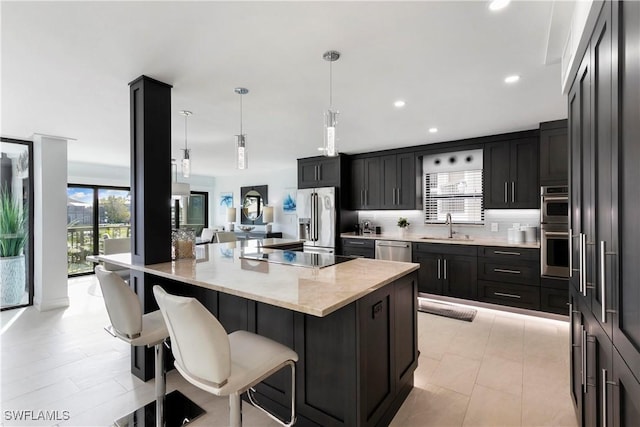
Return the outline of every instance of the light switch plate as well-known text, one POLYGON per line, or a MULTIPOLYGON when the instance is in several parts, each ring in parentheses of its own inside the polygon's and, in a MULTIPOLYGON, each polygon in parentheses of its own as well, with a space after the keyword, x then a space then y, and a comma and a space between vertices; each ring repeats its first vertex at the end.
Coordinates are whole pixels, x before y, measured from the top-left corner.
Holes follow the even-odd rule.
POLYGON ((491 224, 491 231, 494 232, 498 232, 498 223, 494 223, 496 222, 492 223, 491 224))

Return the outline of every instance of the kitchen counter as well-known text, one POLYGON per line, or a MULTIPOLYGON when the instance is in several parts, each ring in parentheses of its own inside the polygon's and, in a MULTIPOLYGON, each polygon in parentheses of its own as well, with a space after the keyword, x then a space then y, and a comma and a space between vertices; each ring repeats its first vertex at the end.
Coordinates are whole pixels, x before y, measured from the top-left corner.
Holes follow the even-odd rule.
MULTIPOLYGON (((296 370, 297 406, 297 425, 302 427, 324 425, 351 427, 358 426, 388 425, 413 387, 413 375, 418 363, 417 328, 417 264, 356 258, 323 268, 297 266, 247 259, 240 257, 279 254, 278 260, 287 260, 289 256, 297 259, 301 252, 281 251, 275 247, 295 245, 297 241, 282 239, 263 239, 197 246, 197 258, 144 266, 131 264, 130 253, 87 257, 94 261, 105 261, 132 269, 131 278, 143 276, 144 280, 137 279, 136 293, 152 299, 151 287, 158 283, 170 292, 197 298, 215 315, 228 333, 238 330, 248 330, 278 341, 294 349, 299 357, 296 370)), ((290 386, 287 379, 278 373, 255 386, 259 401, 284 419, 289 415, 290 386)))
POLYGON ((311 268, 277 264, 240 258, 241 251, 276 250, 280 246, 289 246, 301 241, 287 239, 272 238, 267 239, 204 245, 198 245, 198 260, 186 259, 151 265, 132 265, 130 253, 89 257, 90 260, 103 261, 173 280, 280 307, 315 316, 325 316, 374 291, 418 269, 418 264, 393 262, 358 258, 325 268, 311 268))
POLYGON ((482 237, 472 237, 469 239, 455 238, 449 239, 445 237, 427 236, 420 234, 414 234, 408 233, 401 236, 399 233, 381 233, 379 234, 369 233, 361 235, 350 232, 339 235, 343 238, 353 238, 379 240, 391 240, 422 243, 449 244, 483 246, 492 246, 526 248, 540 249, 540 242, 530 243, 510 243, 502 239, 482 237))

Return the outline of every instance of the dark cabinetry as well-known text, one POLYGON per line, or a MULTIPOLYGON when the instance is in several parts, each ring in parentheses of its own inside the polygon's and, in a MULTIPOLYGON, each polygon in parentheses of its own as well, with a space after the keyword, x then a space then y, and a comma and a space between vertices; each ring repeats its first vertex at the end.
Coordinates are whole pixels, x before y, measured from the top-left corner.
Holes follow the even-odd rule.
POLYGON ((599 16, 592 30, 586 50, 575 55, 582 59, 569 93, 571 227, 573 235, 571 257, 573 269, 571 281, 574 332, 580 319, 583 337, 572 332, 572 347, 575 361, 577 347, 581 352, 581 376, 576 375, 579 370, 573 365, 571 381, 574 400, 581 425, 635 425, 640 417, 640 312, 637 305, 640 300, 640 264, 637 259, 640 248, 640 227, 637 217, 640 201, 637 185, 640 180, 640 119, 640 57, 637 52, 640 45, 640 3, 632 1, 599 3, 599 16))
POLYGON ((567 185, 568 181, 569 148, 568 141, 568 137, 567 120, 557 120, 557 121, 541 123, 540 126, 540 185, 567 185))
POLYGON ((353 239, 343 238, 342 241, 342 254, 346 256, 351 256, 369 258, 375 258, 375 240, 371 239, 353 239))
POLYGON ((511 208, 523 208, 534 209, 539 208, 539 178, 538 163, 539 153, 537 137, 532 136, 524 138, 484 144, 484 207, 488 209, 511 208))
POLYGON ((321 187, 341 187, 341 176, 345 171, 343 166, 344 162, 344 156, 340 155, 335 157, 327 157, 321 156, 302 159, 298 159, 298 189, 321 187))
POLYGON ((360 210, 387 209, 414 209, 416 198, 416 180, 415 157, 414 153, 403 153, 378 156, 371 156, 354 158, 351 163, 351 208, 360 210))
POLYGON ((477 248, 473 246, 439 244, 415 243, 413 247, 413 261, 420 264, 418 283, 420 292, 449 296, 467 299, 476 299, 477 295, 477 248))
POLYGON ((412 152, 407 154, 399 154, 380 157, 381 177, 381 209, 415 209, 415 185, 416 181, 415 172, 415 157, 412 152))
POLYGON ((478 297, 480 301, 495 303, 517 307, 538 310, 540 309, 540 271, 539 250, 526 248, 483 247, 479 249, 478 266, 478 297))
POLYGON ((357 158, 352 160, 351 165, 351 207, 358 210, 379 209, 381 205, 380 200, 380 186, 381 182, 380 177, 380 157, 368 157, 366 158, 357 158))

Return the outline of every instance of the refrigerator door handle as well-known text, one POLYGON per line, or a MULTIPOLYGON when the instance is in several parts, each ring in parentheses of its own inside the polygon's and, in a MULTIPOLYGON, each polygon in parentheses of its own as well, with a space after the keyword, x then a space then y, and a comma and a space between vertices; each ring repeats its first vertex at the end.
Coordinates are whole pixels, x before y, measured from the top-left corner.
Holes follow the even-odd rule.
POLYGON ((319 217, 319 210, 318 208, 319 198, 317 193, 314 193, 313 209, 314 223, 314 241, 316 241, 317 242, 319 238, 318 234, 319 222, 318 215, 319 217))

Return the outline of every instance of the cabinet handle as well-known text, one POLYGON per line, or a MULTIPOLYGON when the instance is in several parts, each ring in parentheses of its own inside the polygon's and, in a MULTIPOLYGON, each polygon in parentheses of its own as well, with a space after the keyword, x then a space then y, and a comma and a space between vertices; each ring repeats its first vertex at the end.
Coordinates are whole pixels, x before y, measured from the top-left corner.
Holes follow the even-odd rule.
MULTIPOLYGON (((601 299, 601 323, 607 323, 606 312, 606 277, 605 270, 606 264, 605 259, 606 241, 600 241, 600 261, 601 299)), ((604 373, 606 377, 606 370, 604 373)), ((602 424, 605 425, 606 423, 602 424)))
POLYGON ((397 204, 400 205, 401 203, 401 188, 398 188, 397 191, 397 204))
POLYGON ((517 274, 521 274, 521 271, 519 270, 512 270, 506 269, 494 268, 494 272, 503 273, 517 274))
POLYGON ((393 188, 392 193, 392 204, 395 205, 396 205, 396 190, 397 189, 393 188))
POLYGON ((447 264, 447 259, 444 259, 443 263, 444 263, 444 278, 446 281, 447 277, 447 269, 448 271, 447 264))
POLYGON ((587 366, 586 353, 587 333, 582 324, 581 350, 582 376, 583 393, 587 393, 587 379, 586 364, 587 366))
POLYGON ((351 241, 346 243, 348 243, 348 245, 363 245, 366 243, 362 242, 351 241))
POLYGON ((317 181, 318 179, 318 165, 314 165, 314 180, 317 181))
POLYGON ((574 237, 572 233, 572 229, 569 229, 569 243, 568 241, 569 247, 569 278, 573 277, 573 239, 574 237))
POLYGON ((507 297, 521 299, 521 296, 519 295, 505 293, 499 292, 494 292, 494 295, 507 297))
POLYGON ((602 371, 602 424, 601 422, 602 427, 607 427, 607 370, 603 368, 602 371))
POLYGON ((438 273, 436 274, 438 274, 437 278, 440 279, 441 277, 441 259, 439 258, 436 260, 438 261, 438 265, 437 269, 438 273))
POLYGON ((515 201, 515 183, 513 180, 511 183, 512 191, 511 198, 512 203, 516 202, 515 201))
POLYGON ((368 205, 368 189, 365 189, 364 191, 364 195, 365 205, 368 205))
POLYGON ((522 254, 518 252, 500 251, 494 251, 494 254, 503 255, 514 255, 519 256, 522 254))
POLYGON ((581 233, 581 262, 580 266, 581 282, 581 287, 583 294, 583 296, 587 296, 587 276, 585 271, 586 263, 586 235, 583 233, 581 233))
POLYGON ((506 180, 504 183, 504 203, 506 204, 508 203, 507 194, 507 188, 508 184, 506 180))

